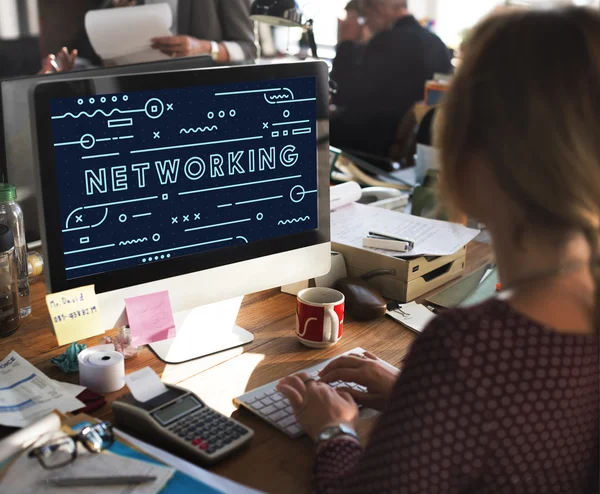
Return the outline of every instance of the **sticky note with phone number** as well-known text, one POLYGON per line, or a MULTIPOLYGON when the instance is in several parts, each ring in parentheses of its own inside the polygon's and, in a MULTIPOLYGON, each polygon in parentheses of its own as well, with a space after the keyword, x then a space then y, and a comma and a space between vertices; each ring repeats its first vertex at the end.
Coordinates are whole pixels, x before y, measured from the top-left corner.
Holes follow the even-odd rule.
POLYGON ((94 285, 86 286, 52 294, 46 295, 46 301, 54 329, 59 345, 64 345, 105 333, 102 326, 98 301, 94 285))

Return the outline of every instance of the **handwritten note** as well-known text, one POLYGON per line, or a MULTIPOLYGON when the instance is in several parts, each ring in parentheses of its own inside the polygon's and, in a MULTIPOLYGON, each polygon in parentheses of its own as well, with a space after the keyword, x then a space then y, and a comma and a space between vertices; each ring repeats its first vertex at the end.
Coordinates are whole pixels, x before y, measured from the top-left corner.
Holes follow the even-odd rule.
POLYGON ((125 299, 128 322, 131 329, 132 343, 137 346, 172 338, 176 337, 175 325, 170 301, 168 291, 164 291, 151 294, 125 299))
POLYGON ((46 300, 57 339, 60 346, 104 333, 102 325, 97 297, 94 285, 87 286, 47 295, 46 300))

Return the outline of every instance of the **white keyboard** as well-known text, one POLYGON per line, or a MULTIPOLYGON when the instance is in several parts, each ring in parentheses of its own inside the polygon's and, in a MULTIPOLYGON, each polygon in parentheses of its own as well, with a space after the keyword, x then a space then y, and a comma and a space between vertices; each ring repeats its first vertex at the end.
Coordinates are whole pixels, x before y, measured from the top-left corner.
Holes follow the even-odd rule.
MULTIPOLYGON (((276 380, 236 398, 233 401, 235 405, 245 407, 292 438, 300 437, 304 432, 297 423, 291 406, 288 400, 280 393, 275 388, 279 380, 276 380)), ((356 354, 361 355, 366 351, 359 347, 332 358, 314 366, 302 370, 297 372, 305 372, 312 376, 316 377, 321 370, 330 362, 341 355, 356 354)), ((342 386, 351 387, 360 391, 366 391, 366 388, 355 383, 347 383, 340 381, 329 383, 334 388, 342 386)))

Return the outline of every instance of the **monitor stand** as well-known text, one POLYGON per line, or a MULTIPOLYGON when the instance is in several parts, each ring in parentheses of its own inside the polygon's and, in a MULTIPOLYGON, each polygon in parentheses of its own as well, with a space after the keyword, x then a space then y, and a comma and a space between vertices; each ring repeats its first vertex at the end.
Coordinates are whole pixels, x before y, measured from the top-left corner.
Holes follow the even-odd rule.
POLYGON ((171 339, 153 343, 149 345, 158 358, 169 364, 178 364, 249 343, 253 341, 254 335, 235 324, 243 297, 198 307, 188 311, 174 313, 174 319, 176 326, 177 336, 171 339))

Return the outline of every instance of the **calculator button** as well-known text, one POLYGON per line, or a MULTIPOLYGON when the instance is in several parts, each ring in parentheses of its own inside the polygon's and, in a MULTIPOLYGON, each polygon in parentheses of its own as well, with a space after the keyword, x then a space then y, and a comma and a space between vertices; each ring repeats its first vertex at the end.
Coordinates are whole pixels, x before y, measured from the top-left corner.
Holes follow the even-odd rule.
POLYGON ((198 446, 201 450, 205 451, 209 449, 209 443, 205 442, 203 442, 198 446))
POLYGON ((198 438, 196 438, 192 441, 192 445, 195 446, 199 445, 202 441, 202 439, 201 439, 197 437, 198 438))
POLYGON ((215 452, 217 448, 215 446, 211 446, 207 449, 207 453, 211 454, 215 452))

